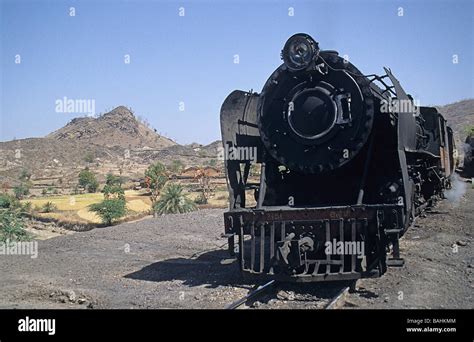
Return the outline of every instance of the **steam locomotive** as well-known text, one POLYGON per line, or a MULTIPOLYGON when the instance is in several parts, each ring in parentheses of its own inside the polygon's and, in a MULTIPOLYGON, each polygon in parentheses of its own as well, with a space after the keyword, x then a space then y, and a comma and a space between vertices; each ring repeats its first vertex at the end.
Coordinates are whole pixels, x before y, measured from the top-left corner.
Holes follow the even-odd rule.
POLYGON ((449 179, 454 167, 454 151, 453 132, 436 108, 419 106, 405 91, 389 69, 384 68, 385 75, 365 75, 335 51, 320 49, 318 42, 308 35, 300 33, 289 38, 281 51, 282 64, 271 74, 260 94, 235 90, 225 100, 221 109, 221 129, 230 206, 224 214, 225 230, 230 254, 238 260, 243 274, 287 281, 308 282, 357 279, 382 276, 389 266, 402 266, 404 262, 399 253, 399 240, 422 210, 442 196, 444 190, 450 186, 449 179), (257 170, 258 177, 250 177, 257 170), (252 200, 256 205, 245 205, 252 200))

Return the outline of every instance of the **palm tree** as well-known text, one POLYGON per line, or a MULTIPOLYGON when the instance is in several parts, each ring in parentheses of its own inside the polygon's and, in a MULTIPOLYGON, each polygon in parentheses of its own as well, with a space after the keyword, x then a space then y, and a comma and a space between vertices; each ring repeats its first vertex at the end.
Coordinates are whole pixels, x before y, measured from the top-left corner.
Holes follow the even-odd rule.
POLYGON ((145 173, 145 182, 147 186, 151 191, 151 196, 150 198, 154 207, 158 198, 162 189, 165 185, 168 180, 168 176, 166 172, 166 169, 164 165, 158 162, 154 164, 149 166, 145 173))
POLYGON ((163 191, 158 201, 155 202, 153 206, 153 210, 156 214, 160 215, 174 213, 182 213, 194 211, 197 209, 196 205, 183 193, 183 189, 181 185, 177 184, 169 184, 163 191))

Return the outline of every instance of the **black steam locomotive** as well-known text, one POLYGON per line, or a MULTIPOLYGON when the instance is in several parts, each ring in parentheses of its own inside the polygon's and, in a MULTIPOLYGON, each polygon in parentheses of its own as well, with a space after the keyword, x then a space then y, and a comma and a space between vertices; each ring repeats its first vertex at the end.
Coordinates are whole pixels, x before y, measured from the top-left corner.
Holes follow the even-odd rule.
POLYGON ((271 75, 260 94, 235 90, 227 97, 221 108, 221 128, 231 209, 224 214, 225 233, 229 240, 229 252, 238 259, 243 273, 287 281, 309 281, 352 280, 360 278, 381 276, 389 266, 402 266, 404 261, 399 254, 399 240, 420 212, 443 194, 453 170, 453 135, 444 118, 435 108, 417 106, 412 97, 405 92, 389 69, 384 68, 386 75, 364 75, 354 65, 331 50, 320 50, 318 43, 307 34, 295 34, 286 42, 281 55, 283 62, 271 75), (259 169, 259 181, 252 181, 251 173, 259 169), (251 207, 245 203, 252 200, 257 204, 251 207))

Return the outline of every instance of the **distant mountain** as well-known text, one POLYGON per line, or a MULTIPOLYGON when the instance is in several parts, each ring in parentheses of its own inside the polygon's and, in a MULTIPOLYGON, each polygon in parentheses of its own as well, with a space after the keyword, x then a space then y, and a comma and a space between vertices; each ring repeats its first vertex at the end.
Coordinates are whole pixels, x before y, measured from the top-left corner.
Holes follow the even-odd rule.
POLYGON ((45 137, 59 141, 69 140, 77 142, 81 141, 106 147, 112 147, 117 146, 125 148, 163 148, 176 145, 174 141, 165 137, 161 136, 138 120, 129 109, 123 106, 119 106, 111 111, 97 118, 85 117, 75 118, 62 128, 45 137))
POLYGON ((107 173, 120 174, 124 177, 133 180, 141 178, 149 165, 157 161, 170 165, 173 161, 180 160, 185 167, 200 165, 216 164, 217 153, 214 145, 208 147, 197 144, 189 145, 181 145, 168 138, 158 134, 146 124, 137 119, 131 111, 122 105, 96 118, 90 117, 82 117, 73 119, 66 125, 43 138, 32 138, 0 142, 0 183, 7 183, 11 186, 19 183, 18 177, 22 169, 28 170, 32 175, 32 179, 36 192, 40 192, 42 188, 50 186, 62 189, 66 192, 77 184, 78 173, 86 166, 97 174, 100 181, 104 180, 107 173))
POLYGON ((456 133, 459 141, 464 141, 466 137, 466 128, 469 126, 474 126, 474 99, 468 99, 460 101, 454 103, 442 106, 437 106, 438 110, 443 114, 448 121, 448 125, 450 125, 455 133, 456 133))
POLYGON ((449 126, 453 129, 455 142, 458 151, 460 155, 461 160, 464 158, 465 150, 467 146, 465 143, 466 135, 467 135, 466 131, 469 126, 474 126, 474 99, 468 99, 460 101, 454 103, 442 106, 437 106, 438 110, 442 113, 447 120, 449 126))

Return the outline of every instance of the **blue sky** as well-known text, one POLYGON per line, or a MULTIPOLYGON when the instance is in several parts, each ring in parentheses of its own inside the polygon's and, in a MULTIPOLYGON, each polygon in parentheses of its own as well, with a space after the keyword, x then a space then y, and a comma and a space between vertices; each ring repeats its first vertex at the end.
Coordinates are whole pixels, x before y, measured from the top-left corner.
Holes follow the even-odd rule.
POLYGON ((474 97, 474 19, 474 1, 389 1, 148 1, 61 1, 1 0, 0 45, 1 67, 0 140, 42 136, 62 126, 80 113, 55 113, 55 101, 65 96, 70 99, 94 99, 97 114, 120 105, 132 107, 136 114, 146 118, 159 132, 181 143, 209 143, 220 138, 219 119, 220 106, 228 93, 235 89, 260 91, 268 76, 280 63, 280 51, 287 38, 297 32, 307 32, 319 41, 321 49, 334 49, 345 55, 364 73, 383 73, 382 66, 389 66, 407 91, 424 104, 443 104, 474 97), (130 64, 123 63, 125 54, 130 55, 130 64), (15 64, 15 55, 21 55, 21 64, 15 64), (75 16, 70 16, 70 7, 75 7, 75 16), (239 54, 239 64, 234 63, 235 54, 239 54), (289 7, 294 8, 294 16, 289 16, 289 7), (458 64, 453 63, 453 55, 458 55, 458 64), (184 16, 179 16, 180 7, 184 8, 184 16), (399 16, 399 7, 403 7, 403 16, 399 16), (184 111, 180 111, 180 102, 184 102, 184 111))

